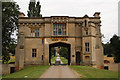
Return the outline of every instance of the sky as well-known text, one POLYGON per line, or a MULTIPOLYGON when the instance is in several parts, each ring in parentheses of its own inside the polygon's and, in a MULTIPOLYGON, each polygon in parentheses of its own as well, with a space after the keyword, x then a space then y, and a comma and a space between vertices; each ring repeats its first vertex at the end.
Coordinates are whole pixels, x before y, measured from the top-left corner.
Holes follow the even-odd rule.
MULTIPOLYGON (((41 5, 41 13, 43 17, 56 16, 67 16, 82 17, 86 14, 91 17, 93 17, 93 14, 96 12, 100 12, 101 14, 100 13, 102 24, 101 22, 102 27, 101 25, 101 31, 105 38, 104 38, 101 40, 105 43, 109 41, 111 37, 115 34, 118 34, 118 4, 119 0, 39 0, 41 5)), ((30 0, 13 0, 19 5, 20 9, 20 11, 24 13, 27 17, 28 4, 29 5, 30 0)), ((36 0, 37 3, 38 0, 36 0)))

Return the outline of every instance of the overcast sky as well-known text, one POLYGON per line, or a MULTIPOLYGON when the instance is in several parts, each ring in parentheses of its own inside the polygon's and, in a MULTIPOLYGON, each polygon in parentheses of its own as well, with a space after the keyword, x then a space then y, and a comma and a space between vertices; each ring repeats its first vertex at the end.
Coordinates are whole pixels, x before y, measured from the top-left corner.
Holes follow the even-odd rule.
MULTIPOLYGON (((95 12, 101 12, 101 15, 100 13, 102 23, 100 24, 102 25, 101 28, 102 34, 104 34, 105 38, 102 39, 104 43, 108 42, 111 37, 115 34, 118 34, 118 1, 120 0, 39 0, 40 1, 41 7, 41 14, 44 16, 42 17, 47 16, 56 16, 54 15, 61 16, 67 16, 82 17, 86 14, 91 17, 92 17, 95 12)), ((21 9, 19 10, 22 12, 27 16, 27 12, 29 3, 30 0, 13 0, 18 4, 21 9)), ((37 0, 35 0, 37 1, 39 1, 37 0)))

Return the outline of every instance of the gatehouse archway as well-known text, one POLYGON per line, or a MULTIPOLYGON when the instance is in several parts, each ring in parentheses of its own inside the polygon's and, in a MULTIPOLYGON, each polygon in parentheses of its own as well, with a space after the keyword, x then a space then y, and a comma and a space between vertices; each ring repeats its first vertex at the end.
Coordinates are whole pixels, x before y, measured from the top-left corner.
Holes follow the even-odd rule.
POLYGON ((61 42, 57 42, 57 43, 50 44, 49 47, 49 63, 51 66, 51 48, 54 47, 66 47, 68 50, 67 57, 68 55, 68 65, 70 65, 71 61, 71 45, 66 43, 61 42))

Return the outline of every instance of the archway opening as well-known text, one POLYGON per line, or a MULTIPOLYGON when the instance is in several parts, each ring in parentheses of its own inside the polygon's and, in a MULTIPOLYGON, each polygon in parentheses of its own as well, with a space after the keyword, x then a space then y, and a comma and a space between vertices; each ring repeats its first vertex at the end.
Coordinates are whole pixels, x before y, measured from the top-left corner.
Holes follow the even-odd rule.
POLYGON ((55 61, 57 57, 60 57, 61 61, 63 65, 65 64, 70 65, 71 59, 70 54, 71 54, 70 50, 71 51, 70 47, 71 49, 71 45, 69 44, 58 42, 59 43, 54 43, 49 45, 49 63, 50 65, 55 64, 55 61))

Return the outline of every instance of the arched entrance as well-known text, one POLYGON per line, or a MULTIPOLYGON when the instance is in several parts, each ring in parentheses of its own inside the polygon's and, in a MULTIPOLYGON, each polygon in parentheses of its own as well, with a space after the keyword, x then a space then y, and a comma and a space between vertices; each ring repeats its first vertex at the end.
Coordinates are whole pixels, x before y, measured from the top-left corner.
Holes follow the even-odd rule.
POLYGON ((49 62, 51 66, 51 48, 54 47, 66 47, 68 50, 68 65, 70 65, 71 59, 71 55, 70 57, 71 53, 71 45, 66 43, 58 42, 59 43, 54 43, 49 45, 49 62))

